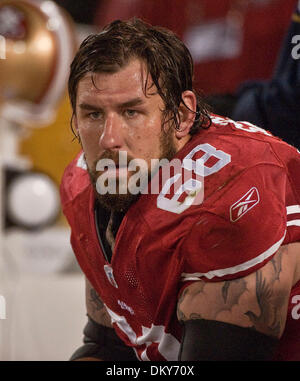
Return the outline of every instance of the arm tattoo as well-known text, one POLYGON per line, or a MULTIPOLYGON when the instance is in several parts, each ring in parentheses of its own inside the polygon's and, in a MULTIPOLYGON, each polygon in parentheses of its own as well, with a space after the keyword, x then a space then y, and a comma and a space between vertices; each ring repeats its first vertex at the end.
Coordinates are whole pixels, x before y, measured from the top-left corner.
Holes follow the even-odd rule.
MULTIPOLYGON (((185 315, 181 308, 181 304, 185 297, 189 292, 189 290, 187 287, 182 293, 178 301, 177 308, 177 316, 179 321, 184 321, 194 319, 200 319, 202 318, 200 314, 198 313, 192 313, 188 315, 185 315)), ((204 281, 203 283, 202 281, 198 286, 196 293, 201 293, 205 285, 204 281)))
POLYGON ((256 291, 257 301, 259 306, 260 312, 259 314, 255 314, 253 311, 249 310, 245 313, 253 324, 252 328, 256 330, 266 330, 266 326, 269 335, 278 336, 280 332, 281 327, 280 323, 280 319, 276 318, 280 315, 280 306, 275 305, 272 301, 272 290, 270 284, 266 284, 266 282, 263 278, 260 269, 256 274, 256 291))
MULTIPOLYGON (((217 293, 213 301, 213 305, 209 306, 210 319, 215 319, 220 312, 226 311, 230 311, 234 305, 238 304, 240 296, 246 291, 246 283, 244 279, 235 279, 237 280, 225 281, 220 293, 217 293)), ((204 318, 202 314, 197 311, 197 313, 193 311, 189 314, 185 314, 182 310, 182 303, 184 299, 190 292, 187 287, 182 294, 178 302, 177 313, 178 319, 181 320, 199 319, 204 318)), ((210 285, 203 281, 197 284, 197 288, 192 292, 192 296, 201 296, 206 299, 205 291, 207 286, 210 285)))
POLYGON ((93 319, 96 322, 105 326, 110 327, 112 326, 111 319, 108 313, 105 305, 102 301, 100 297, 97 292, 88 280, 87 278, 86 281, 86 291, 85 289, 86 303, 87 313, 89 317, 93 319))
POLYGON ((195 283, 185 289, 178 301, 177 312, 178 319, 183 321, 187 320, 196 319, 222 320, 225 316, 230 320, 230 314, 233 313, 236 318, 239 310, 240 322, 235 319, 237 325, 246 326, 264 333, 271 336, 279 337, 284 326, 285 318, 285 309, 287 306, 287 289, 284 285, 281 275, 282 271, 282 258, 288 247, 282 246, 268 263, 260 269, 248 276, 236 279, 213 283, 203 281, 195 283))
POLYGON ((231 310, 232 307, 238 303, 240 297, 246 290, 246 283, 244 279, 233 279, 235 280, 225 281, 221 291, 224 304, 224 306, 226 305, 225 311, 226 310, 231 310))
POLYGON ((280 279, 279 278, 280 274, 282 270, 282 257, 283 253, 287 252, 287 248, 288 247, 284 246, 280 248, 275 256, 271 259, 271 264, 272 262, 274 272, 273 277, 273 282, 280 279))
POLYGON ((90 299, 89 299, 92 304, 94 312, 95 311, 99 311, 103 309, 104 305, 102 301, 95 290, 96 289, 91 288, 90 291, 90 299))
POLYGON ((94 321, 105 326, 111 327, 111 320, 108 314, 105 306, 98 294, 94 288, 89 288, 87 291, 87 310, 88 314, 94 321))
POLYGON ((286 298, 284 294, 279 292, 275 296, 274 287, 274 283, 279 280, 282 269, 282 253, 287 250, 286 247, 281 247, 277 253, 277 255, 272 258, 271 263, 273 267, 273 273, 270 279, 266 281, 262 274, 262 270, 258 270, 256 273, 256 297, 260 312, 257 314, 250 310, 245 313, 253 324, 252 328, 256 330, 262 330, 267 334, 273 336, 279 336, 284 322, 282 322, 282 309, 285 304, 286 298))
POLYGON ((228 281, 225 281, 223 286, 221 290, 222 300, 222 304, 220 304, 220 308, 216 309, 216 315, 223 311, 231 311, 234 306, 238 305, 240 297, 242 296, 247 289, 246 285, 246 281, 242 278, 238 279, 236 279, 228 281))
POLYGON ((226 303, 228 294, 228 290, 230 285, 230 282, 229 281, 225 281, 224 284, 224 286, 222 288, 222 295, 224 302, 225 303, 226 303))

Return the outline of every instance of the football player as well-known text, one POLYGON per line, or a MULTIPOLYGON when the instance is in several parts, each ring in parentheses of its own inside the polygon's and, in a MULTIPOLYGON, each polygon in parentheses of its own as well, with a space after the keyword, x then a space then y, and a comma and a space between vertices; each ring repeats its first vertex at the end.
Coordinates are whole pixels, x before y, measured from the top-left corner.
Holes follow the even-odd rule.
POLYGON ((62 207, 71 227, 71 243, 80 266, 86 277, 86 294, 88 321, 84 331, 84 345, 73 354, 71 360, 270 360, 300 360, 299 344, 300 340, 300 151, 250 123, 236 121, 209 113, 193 88, 193 64, 191 56, 185 45, 170 31, 149 25, 140 20, 114 21, 100 33, 88 37, 81 45, 72 64, 69 81, 69 93, 73 111, 72 123, 83 150, 66 169, 61 184, 62 207))

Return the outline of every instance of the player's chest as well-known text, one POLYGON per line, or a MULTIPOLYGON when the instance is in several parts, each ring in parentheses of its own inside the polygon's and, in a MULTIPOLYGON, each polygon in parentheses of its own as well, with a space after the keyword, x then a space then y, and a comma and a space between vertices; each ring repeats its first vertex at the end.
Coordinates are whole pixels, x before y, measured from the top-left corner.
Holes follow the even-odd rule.
POLYGON ((100 234, 97 231, 94 215, 89 214, 86 223, 80 226, 80 233, 76 236, 83 236, 87 238, 80 241, 81 251, 97 282, 97 290, 102 300, 111 310, 128 318, 144 321, 144 324, 148 324, 154 319, 160 304, 165 303, 173 309, 178 297, 176 291, 180 285, 181 265, 179 257, 174 247, 165 247, 158 234, 154 236, 141 218, 136 214, 134 223, 128 223, 126 216, 119 229, 116 239, 111 261, 108 261, 100 234))

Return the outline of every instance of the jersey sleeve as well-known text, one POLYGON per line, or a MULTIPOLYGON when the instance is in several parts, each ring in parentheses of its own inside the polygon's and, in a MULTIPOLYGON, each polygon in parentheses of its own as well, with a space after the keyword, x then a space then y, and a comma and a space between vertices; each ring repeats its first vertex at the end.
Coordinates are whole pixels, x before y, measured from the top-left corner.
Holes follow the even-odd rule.
POLYGON ((283 167, 271 164, 261 164, 244 171, 226 186, 224 191, 219 194, 218 198, 211 201, 210 205, 200 210, 196 220, 182 244, 181 251, 183 258, 183 271, 181 275, 183 282, 194 281, 202 279, 206 281, 216 281, 233 279, 252 273, 269 261, 283 243, 286 233, 287 226, 285 201, 286 185, 286 173, 283 167))

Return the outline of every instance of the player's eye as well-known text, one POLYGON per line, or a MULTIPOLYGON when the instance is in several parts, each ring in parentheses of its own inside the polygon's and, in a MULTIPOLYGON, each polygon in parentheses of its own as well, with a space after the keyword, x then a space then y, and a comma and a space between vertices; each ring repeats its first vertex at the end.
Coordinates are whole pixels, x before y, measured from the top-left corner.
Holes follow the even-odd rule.
POLYGON ((136 117, 137 112, 136 110, 130 109, 126 109, 125 111, 125 115, 130 118, 134 117, 135 115, 136 117))
POLYGON ((92 112, 88 114, 88 117, 93 120, 99 120, 101 117, 101 113, 97 111, 93 112, 92 112))

